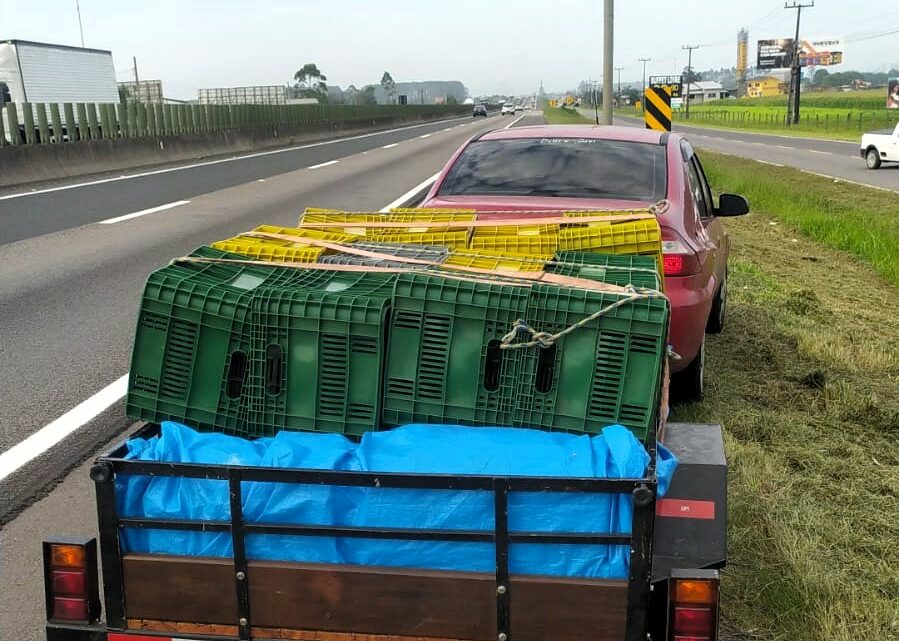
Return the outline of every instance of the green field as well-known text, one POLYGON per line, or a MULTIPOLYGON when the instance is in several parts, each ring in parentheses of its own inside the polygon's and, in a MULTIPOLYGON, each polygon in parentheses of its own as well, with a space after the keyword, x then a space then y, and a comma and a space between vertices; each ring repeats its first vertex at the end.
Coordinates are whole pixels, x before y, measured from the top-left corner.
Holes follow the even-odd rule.
POLYGON ((703 160, 715 190, 745 193, 752 203, 752 215, 725 222, 734 244, 730 264, 728 326, 721 336, 709 336, 706 401, 674 408, 673 420, 715 422, 724 425, 729 467, 729 557, 722 584, 722 634, 729 641, 846 641, 899 639, 899 548, 899 358, 899 225, 896 221, 896 195, 704 151, 703 160))
POLYGON ((551 107, 546 100, 543 106, 543 114, 545 119, 548 124, 592 124, 592 122, 580 114, 575 108, 557 107, 551 107))

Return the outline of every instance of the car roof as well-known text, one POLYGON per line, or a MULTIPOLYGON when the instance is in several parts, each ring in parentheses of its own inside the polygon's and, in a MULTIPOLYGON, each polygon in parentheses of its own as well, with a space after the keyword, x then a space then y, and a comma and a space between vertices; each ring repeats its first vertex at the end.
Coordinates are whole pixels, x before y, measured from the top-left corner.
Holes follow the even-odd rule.
POLYGON ((537 139, 550 137, 557 138, 580 138, 621 141, 656 144, 666 144, 669 136, 674 134, 635 127, 600 125, 538 125, 494 130, 486 133, 479 137, 480 141, 492 140, 537 139))

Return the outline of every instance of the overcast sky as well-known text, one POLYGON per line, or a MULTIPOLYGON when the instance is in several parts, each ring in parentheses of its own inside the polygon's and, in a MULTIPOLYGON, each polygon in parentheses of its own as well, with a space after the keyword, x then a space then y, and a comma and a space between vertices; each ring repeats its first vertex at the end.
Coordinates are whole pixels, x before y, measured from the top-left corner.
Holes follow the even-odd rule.
MULTIPOLYGON (((580 80, 601 77, 602 0, 217 0, 153 0, 80 0, 86 46, 112 50, 119 80, 131 79, 131 58, 136 55, 141 79, 162 79, 167 97, 196 98, 196 88, 286 83, 303 63, 316 62, 333 85, 377 83, 385 69, 398 81, 461 79, 473 94, 533 92, 542 79, 547 92, 574 88, 580 80)), ((737 29, 749 28, 750 62, 758 39, 792 36, 796 12, 784 10, 782 0, 619 0, 616 4, 615 66, 623 67, 622 81, 641 79, 640 57, 652 57, 647 73, 672 73, 687 64, 683 44, 701 44, 692 61, 697 69, 735 65, 737 29)), ((845 64, 832 70, 886 71, 891 65, 899 67, 899 33, 874 38, 870 36, 899 28, 899 0, 817 0, 815 7, 803 11, 802 37, 846 36, 845 64)), ((0 0, 0 37, 75 45, 80 44, 75 0, 0 0)))

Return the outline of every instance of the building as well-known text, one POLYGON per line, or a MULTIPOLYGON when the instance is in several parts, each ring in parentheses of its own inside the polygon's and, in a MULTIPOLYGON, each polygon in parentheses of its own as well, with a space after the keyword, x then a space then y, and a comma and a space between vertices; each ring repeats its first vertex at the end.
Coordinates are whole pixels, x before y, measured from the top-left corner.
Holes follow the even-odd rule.
POLYGON ((701 104, 705 102, 727 98, 729 93, 720 83, 712 81, 697 81, 688 85, 689 98, 690 104, 701 104))
POLYGON ((782 95, 787 93, 789 86, 789 81, 782 76, 774 75, 767 75, 760 77, 754 78, 747 81, 747 97, 753 98, 782 95))
POLYGON ((269 86, 249 86, 239 87, 198 89, 198 95, 200 104, 287 104, 287 85, 271 85, 269 86))
POLYGON ((119 93, 125 102, 154 103, 162 103, 164 99, 161 80, 143 80, 141 81, 127 81, 118 83, 119 93))

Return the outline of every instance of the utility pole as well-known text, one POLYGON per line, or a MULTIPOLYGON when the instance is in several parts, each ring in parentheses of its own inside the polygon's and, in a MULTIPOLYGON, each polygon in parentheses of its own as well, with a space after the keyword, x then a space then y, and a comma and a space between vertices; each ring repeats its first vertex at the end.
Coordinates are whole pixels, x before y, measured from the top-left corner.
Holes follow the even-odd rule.
POLYGON ((642 89, 640 97, 640 103, 642 107, 645 98, 646 82, 646 63, 652 60, 649 58, 640 58, 639 61, 643 63, 642 84, 642 89))
POLYGON ((800 58, 801 44, 799 38, 801 12, 802 8, 807 8, 814 7, 814 1, 804 4, 793 0, 792 4, 785 3, 784 9, 797 9, 795 37, 793 43, 793 53, 791 67, 791 79, 790 96, 788 102, 788 122, 792 124, 799 124, 801 77, 800 58))
POLYGON ((686 84, 685 107, 685 118, 689 120, 690 114, 689 110, 690 104, 690 87, 692 75, 692 51, 699 48, 699 45, 685 45, 681 48, 688 51, 687 81, 686 84))
POLYGON ((617 96, 620 100, 621 92, 621 83, 620 76, 621 72, 623 69, 623 67, 615 67, 615 71, 617 72, 617 96))
POLYGON ((83 49, 85 45, 84 39, 82 22, 80 8, 79 0, 75 0, 77 14, 78 18, 79 28, 81 40, 81 45, 83 49))
POLYGON ((134 79, 136 86, 139 82, 138 69, 136 60, 136 56, 134 57, 133 58, 133 63, 134 79))
POLYGON ((603 97, 602 124, 608 125, 612 125, 612 109, 613 75, 614 63, 613 65, 614 0, 604 0, 603 68, 603 97))
POLYGON ((593 97, 593 103, 595 115, 595 124, 599 124, 600 122, 598 108, 598 100, 597 91, 598 81, 594 80, 592 81, 593 97))

